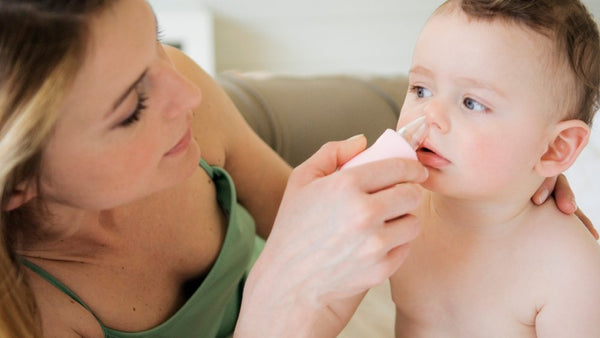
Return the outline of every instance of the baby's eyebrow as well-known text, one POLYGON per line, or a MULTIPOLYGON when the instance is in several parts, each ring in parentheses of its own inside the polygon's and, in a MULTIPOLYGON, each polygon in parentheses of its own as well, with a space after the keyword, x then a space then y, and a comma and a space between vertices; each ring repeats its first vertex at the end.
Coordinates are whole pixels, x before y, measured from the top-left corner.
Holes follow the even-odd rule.
POLYGON ((505 92, 496 86, 492 83, 479 79, 467 77, 458 77, 457 81, 460 85, 487 90, 495 93, 504 98, 508 98, 505 92))
POLYGON ((409 74, 419 74, 431 77, 434 75, 432 71, 422 66, 417 65, 417 66, 412 67, 409 72, 409 74))

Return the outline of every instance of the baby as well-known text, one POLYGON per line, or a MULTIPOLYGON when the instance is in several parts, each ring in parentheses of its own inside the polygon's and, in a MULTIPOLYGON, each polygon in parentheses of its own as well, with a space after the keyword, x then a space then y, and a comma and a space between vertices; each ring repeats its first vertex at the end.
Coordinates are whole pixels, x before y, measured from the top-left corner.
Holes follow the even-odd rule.
POLYGON ((409 88, 400 117, 399 127, 424 114, 430 126, 430 134, 416 154, 430 172, 425 184, 423 204, 414 212, 420 219, 423 227, 421 235, 413 242, 409 258, 391 278, 392 296, 397 309, 396 337, 600 337, 600 247, 575 216, 567 216, 557 210, 552 200, 537 208, 529 199, 545 178, 560 174, 570 166, 588 142, 591 122, 597 107, 600 78, 600 45, 597 26, 581 2, 576 0, 448 0, 432 15, 419 35, 409 76, 409 88))

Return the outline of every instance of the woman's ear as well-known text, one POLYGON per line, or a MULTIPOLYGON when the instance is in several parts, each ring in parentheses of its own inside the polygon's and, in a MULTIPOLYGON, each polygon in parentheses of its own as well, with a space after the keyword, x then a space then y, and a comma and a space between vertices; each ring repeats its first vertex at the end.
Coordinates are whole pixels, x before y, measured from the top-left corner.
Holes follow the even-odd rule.
POLYGON ((590 134, 590 128, 586 123, 580 120, 568 120, 559 122, 555 127, 553 136, 549 143, 546 151, 535 166, 535 170, 544 177, 550 177, 558 175, 568 169, 574 162, 588 142, 590 134))
POLYGON ((10 195, 7 202, 2 209, 5 211, 10 211, 15 209, 25 204, 35 197, 37 196, 37 187, 33 184, 23 182, 17 185, 17 186, 10 195))

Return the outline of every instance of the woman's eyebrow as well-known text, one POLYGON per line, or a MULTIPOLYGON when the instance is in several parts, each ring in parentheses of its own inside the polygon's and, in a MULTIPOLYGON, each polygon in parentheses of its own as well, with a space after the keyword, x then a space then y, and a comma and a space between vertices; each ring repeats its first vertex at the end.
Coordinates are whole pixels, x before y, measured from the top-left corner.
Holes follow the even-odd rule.
POLYGON ((114 111, 125 99, 135 88, 141 81, 144 77, 148 71, 148 69, 145 69, 142 74, 138 77, 134 83, 129 86, 126 90, 115 102, 111 111, 114 111))
MULTIPOLYGON (((141 74, 125 91, 114 103, 111 110, 109 114, 114 111, 118 107, 135 88, 141 81, 147 73, 148 72, 148 68, 146 68, 141 74)), ((159 28, 158 24, 158 20, 155 12, 151 5, 149 3, 149 6, 153 15, 155 25, 157 33, 159 28)))

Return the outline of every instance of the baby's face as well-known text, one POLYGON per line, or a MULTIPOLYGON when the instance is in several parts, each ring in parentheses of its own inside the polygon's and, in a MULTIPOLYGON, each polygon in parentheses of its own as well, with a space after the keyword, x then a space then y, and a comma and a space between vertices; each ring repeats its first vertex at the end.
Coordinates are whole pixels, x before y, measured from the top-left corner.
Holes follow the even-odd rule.
POLYGON ((549 39, 527 28, 500 20, 484 21, 469 18, 460 10, 436 14, 427 22, 417 42, 409 75, 409 88, 398 125, 401 126, 421 115, 426 115, 431 127, 430 134, 418 156, 421 162, 430 168, 430 178, 426 184, 427 188, 441 192, 481 198, 483 194, 514 193, 514 187, 530 186, 535 179, 534 165, 544 153, 558 117, 557 107, 565 107, 560 102, 557 82, 565 72, 554 60, 555 51, 549 39))

